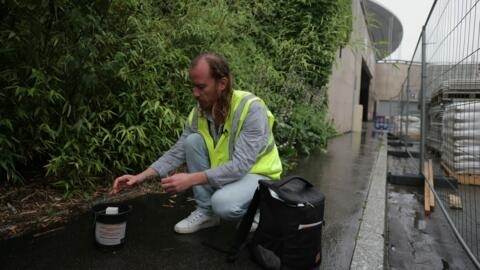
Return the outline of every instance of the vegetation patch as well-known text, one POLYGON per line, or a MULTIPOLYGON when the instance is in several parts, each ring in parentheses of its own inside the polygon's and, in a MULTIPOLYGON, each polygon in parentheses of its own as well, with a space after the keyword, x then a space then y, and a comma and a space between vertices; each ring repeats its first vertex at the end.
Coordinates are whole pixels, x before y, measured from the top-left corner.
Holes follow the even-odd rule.
POLYGON ((214 51, 227 56, 235 76, 236 88, 256 93, 264 99, 276 117, 275 135, 285 169, 293 169, 297 156, 327 145, 327 139, 336 134, 327 115, 328 100, 325 89, 337 49, 347 42, 351 28, 351 1, 266 0, 254 1, 249 0, 221 1, 118 0, 70 1, 63 0, 21 1, 7 0, 0 2, 0 37, 2 44, 0 51, 0 116, 0 184, 5 192, 32 184, 60 190, 63 198, 90 198, 98 188, 108 186, 116 176, 126 173, 136 173, 148 166, 172 145, 180 135, 188 112, 193 105, 187 73, 190 59, 202 52, 214 51))

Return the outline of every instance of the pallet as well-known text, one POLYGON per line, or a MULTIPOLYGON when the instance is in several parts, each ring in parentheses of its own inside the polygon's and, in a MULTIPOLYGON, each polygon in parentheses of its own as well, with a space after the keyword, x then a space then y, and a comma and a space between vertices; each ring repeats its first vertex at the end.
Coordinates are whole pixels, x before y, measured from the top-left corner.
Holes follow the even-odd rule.
POLYGON ((473 91, 440 91, 434 95, 431 99, 431 104, 435 104, 436 105, 441 104, 445 102, 449 102, 457 100, 469 100, 480 99, 480 92, 477 90, 473 91))
POLYGON ((439 105, 444 103, 448 103, 454 101, 465 100, 480 99, 480 80, 476 79, 449 79, 441 82, 437 89, 433 91, 432 98, 431 96, 430 103, 433 105, 439 105))
POLYGON ((480 185, 480 174, 472 174, 456 173, 451 169, 449 168, 447 164, 442 161, 441 164, 442 168, 444 169, 448 176, 455 177, 460 184, 476 185, 480 185))

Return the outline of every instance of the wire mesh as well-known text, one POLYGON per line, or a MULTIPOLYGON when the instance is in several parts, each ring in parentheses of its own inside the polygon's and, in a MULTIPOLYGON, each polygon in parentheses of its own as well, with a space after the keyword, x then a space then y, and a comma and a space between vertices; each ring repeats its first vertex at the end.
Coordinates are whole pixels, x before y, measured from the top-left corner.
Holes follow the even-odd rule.
POLYGON ((480 180, 480 23, 480 0, 437 0, 433 5, 409 66, 407 77, 399 90, 399 94, 396 101, 402 105, 394 113, 394 128, 392 132, 415 142, 410 150, 420 152, 420 159, 411 156, 403 173, 413 173, 424 174, 424 160, 433 159, 435 177, 443 180, 444 185, 434 188, 434 194, 461 244, 476 266, 480 269, 480 180))

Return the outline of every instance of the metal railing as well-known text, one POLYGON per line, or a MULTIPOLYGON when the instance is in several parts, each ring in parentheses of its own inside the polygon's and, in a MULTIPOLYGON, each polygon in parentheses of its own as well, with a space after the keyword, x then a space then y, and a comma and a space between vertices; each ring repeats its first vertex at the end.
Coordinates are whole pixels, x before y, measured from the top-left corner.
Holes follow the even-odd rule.
POLYGON ((409 162, 419 175, 425 176, 425 161, 433 160, 435 179, 439 178, 443 184, 438 186, 425 181, 425 185, 431 186, 437 204, 444 214, 455 235, 476 267, 480 270, 480 110, 480 0, 439 0, 435 1, 419 38, 415 52, 409 64, 407 75, 396 97, 390 100, 393 109, 388 117, 391 124, 390 131, 400 137, 417 142, 418 158, 411 158, 409 162))

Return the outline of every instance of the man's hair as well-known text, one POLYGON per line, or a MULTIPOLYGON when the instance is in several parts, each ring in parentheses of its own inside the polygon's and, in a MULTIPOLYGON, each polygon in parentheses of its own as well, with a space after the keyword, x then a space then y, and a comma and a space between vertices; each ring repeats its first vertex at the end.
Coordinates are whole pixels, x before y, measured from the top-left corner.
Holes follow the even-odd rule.
POLYGON ((218 98, 217 102, 213 106, 212 111, 212 115, 216 123, 224 123, 228 115, 233 91, 233 77, 230 70, 229 66, 225 58, 217 53, 203 53, 199 55, 193 59, 190 65, 190 69, 197 65, 200 60, 205 60, 209 66, 210 74, 215 81, 218 82, 223 78, 227 78, 227 83, 225 89, 218 98))

